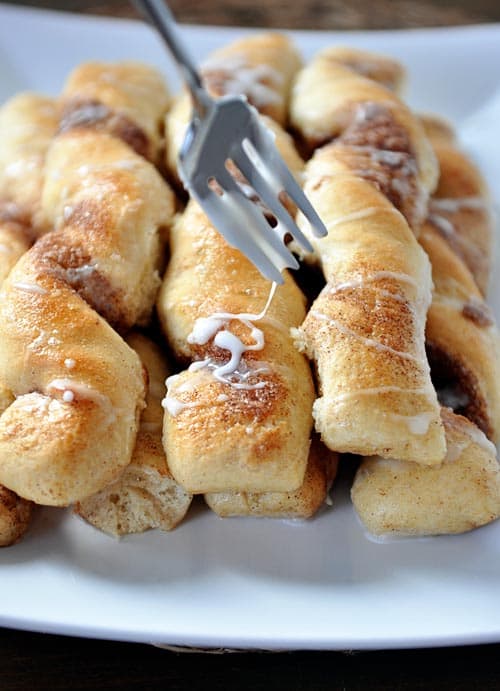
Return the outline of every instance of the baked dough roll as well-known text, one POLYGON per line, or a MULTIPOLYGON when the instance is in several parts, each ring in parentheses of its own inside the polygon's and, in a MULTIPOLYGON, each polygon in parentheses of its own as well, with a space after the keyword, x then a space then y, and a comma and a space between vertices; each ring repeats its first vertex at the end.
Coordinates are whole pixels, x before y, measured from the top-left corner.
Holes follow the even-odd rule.
POLYGON ((163 409, 161 403, 165 393, 165 380, 169 373, 163 353, 155 343, 138 332, 131 332, 126 341, 139 355, 148 375, 148 392, 131 461, 117 480, 99 492, 78 503, 74 511, 88 522, 104 532, 116 536, 140 532, 153 528, 170 531, 183 519, 193 499, 173 478, 169 470, 162 442, 163 409))
POLYGON ((462 533, 493 521, 500 516, 500 468, 495 447, 473 423, 443 407, 442 414, 447 440, 447 456, 440 467, 423 467, 413 463, 377 458, 368 458, 363 461, 356 474, 351 493, 354 506, 362 522, 370 533, 376 536, 417 536, 462 533))
POLYGON ((2 338, 0 342, 0 380, 14 400, 0 415, 0 483, 21 496, 37 503, 60 506, 70 504, 99 490, 114 479, 130 461, 145 393, 145 385, 141 363, 136 355, 121 338, 66 282, 63 267, 47 256, 48 241, 54 233, 43 236, 17 263, 0 289, 0 318, 2 325, 2 338))
POLYGON ((67 505, 91 495, 116 479, 131 458, 146 390, 140 359, 109 324, 123 331, 149 319, 160 281, 158 273, 161 257, 160 227, 169 223, 173 210, 173 195, 153 165, 131 150, 128 145, 107 133, 73 129, 57 136, 48 151, 42 203, 44 216, 56 230, 41 237, 13 268, 0 290, 0 312, 3 330, 0 348, 0 387, 16 398, 0 415, 0 482, 21 496, 41 504, 67 505))
POLYGON ((46 178, 42 199, 44 215, 56 231, 43 246, 48 261, 54 261, 64 273, 64 280, 84 297, 110 323, 123 333, 133 325, 148 323, 161 280, 159 272, 163 263, 162 235, 173 218, 175 201, 173 193, 153 165, 137 154, 126 144, 104 132, 72 130, 60 135, 54 140, 47 157, 46 178))
POLYGON ((492 266, 494 225, 493 220, 492 205, 487 185, 481 173, 471 159, 461 150, 451 127, 434 116, 424 116, 423 122, 438 159, 441 172, 437 188, 430 202, 428 221, 442 234, 452 249, 470 270, 481 292, 485 296, 488 291, 492 266))
POLYGON ((289 91, 292 79, 302 64, 301 56, 291 39, 285 33, 267 32, 239 39, 213 52, 202 64, 200 69, 206 88, 216 98, 228 95, 245 95, 251 105, 264 115, 268 116, 283 126, 286 126, 289 91))
POLYGON ((363 50, 347 46, 336 46, 330 47, 321 54, 323 59, 342 65, 360 75, 376 82, 396 93, 399 94, 403 91, 406 81, 406 72, 403 66, 396 60, 388 56, 375 52, 363 50))
POLYGON ((151 67, 137 62, 125 61, 118 63, 88 62, 77 67, 70 75, 64 87, 61 98, 62 110, 61 131, 77 128, 93 129, 107 132, 123 140, 139 154, 153 161, 158 160, 162 144, 163 119, 170 102, 170 94, 164 79, 158 71, 151 67))
POLYGON ((19 541, 24 535, 30 525, 33 507, 32 503, 19 497, 14 493, 4 487, 0 486, 0 547, 4 547, 9 546, 19 541))
POLYGON ((298 221, 310 239, 327 283, 313 304, 302 327, 295 334, 297 346, 315 362, 320 394, 314 406, 315 427, 328 447, 335 451, 402 458, 425 464, 439 464, 445 456, 445 441, 436 394, 432 385, 425 350, 425 318, 431 299, 431 271, 428 259, 414 236, 426 216, 428 196, 437 182, 438 169, 434 153, 423 132, 422 125, 392 91, 346 66, 335 50, 324 50, 298 74, 291 95, 291 122, 311 147, 330 140, 316 151, 306 166, 304 190, 328 229, 326 238, 314 238, 303 218, 298 221))
POLYGON ((322 264, 327 284, 313 303, 303 324, 295 333, 297 346, 313 360, 317 371, 320 394, 314 405, 315 426, 326 445, 336 451, 403 459, 425 464, 439 464, 445 456, 445 443, 436 394, 432 384, 425 349, 425 320, 431 297, 431 271, 429 261, 403 217, 374 186, 346 170, 340 176, 335 145, 328 145, 317 151, 306 167, 305 191, 329 231, 324 239, 311 238, 322 264))
POLYGON ((455 254, 436 228, 430 223, 423 227, 420 237, 420 242, 431 260, 434 287, 432 304, 429 310, 426 327, 427 352, 431 366, 432 377, 442 404, 452 408, 472 421, 495 443, 500 442, 500 390, 498 384, 500 380, 500 337, 492 312, 485 302, 469 270, 459 257, 455 254))
POLYGON ((27 92, 15 96, 0 107, 0 285, 20 256, 31 246, 35 236, 49 229, 43 225, 40 215, 40 201, 44 177, 43 171, 47 149, 57 129, 58 117, 56 105, 53 100, 37 94, 27 92))
MULTIPOLYGON (((200 68, 201 77, 209 93, 215 98, 231 95, 244 95, 248 100, 264 117, 266 123, 278 137, 285 136, 282 129, 286 126, 289 94, 292 78, 301 66, 301 58, 291 40, 283 34, 275 33, 263 33, 236 41, 212 53, 200 68), (274 128, 273 122, 280 126, 274 128)), ((174 102, 165 119, 166 155, 167 168, 178 183, 177 159, 191 116, 191 101, 187 91, 183 91, 174 102)))
POLYGON ((302 484, 307 463, 312 422, 311 413, 314 391, 309 365, 294 347, 289 334, 290 327, 299 325, 305 316, 304 297, 288 273, 264 311, 271 285, 241 253, 228 245, 194 202, 190 201, 184 213, 174 225, 171 236, 171 257, 160 292, 157 306, 162 326, 174 355, 191 366, 170 380, 165 401, 164 442, 171 473, 186 490, 192 493, 294 491, 302 484))
POLYGON ((325 503, 329 501, 328 493, 335 479, 339 459, 337 454, 326 449, 317 438, 313 437, 307 466, 303 482, 299 489, 289 492, 270 492, 254 493, 250 492, 218 493, 205 494, 205 500, 209 507, 221 517, 247 516, 298 519, 305 519, 313 517, 325 503))
POLYGON ((376 186, 405 216, 415 233, 427 215, 428 197, 437 184, 438 168, 434 153, 420 122, 393 92, 375 81, 357 73, 337 59, 335 49, 321 51, 305 68, 298 73, 292 88, 290 104, 290 123, 308 148, 312 150, 335 139, 338 146, 337 157, 352 172, 376 186))

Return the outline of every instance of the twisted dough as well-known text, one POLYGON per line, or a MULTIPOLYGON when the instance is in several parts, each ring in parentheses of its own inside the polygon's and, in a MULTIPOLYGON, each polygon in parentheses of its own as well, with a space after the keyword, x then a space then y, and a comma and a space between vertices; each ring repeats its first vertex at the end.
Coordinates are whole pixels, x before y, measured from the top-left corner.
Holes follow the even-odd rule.
POLYGON ((57 231, 43 245, 47 262, 51 258, 64 269, 67 283, 80 293, 110 323, 123 333, 134 325, 148 323, 160 281, 159 272, 163 263, 162 229, 169 227, 174 210, 174 196, 157 171, 143 158, 132 151, 125 143, 105 133, 80 130, 71 130, 58 136, 49 150, 46 166, 46 181, 43 192, 43 212, 48 221, 57 231))
POLYGON ((314 404, 315 425, 327 447, 339 451, 411 460, 424 464, 440 464, 445 454, 445 441, 436 394, 431 382, 424 337, 426 315, 431 299, 431 267, 407 221, 417 230, 427 206, 427 197, 437 178, 436 160, 419 123, 391 91, 336 62, 334 52, 324 52, 298 75, 291 101, 292 122, 311 143, 338 137, 318 150, 306 166, 304 189, 329 230, 327 238, 313 238, 302 218, 302 227, 309 235, 323 269, 327 284, 312 306, 302 326, 295 334, 298 347, 315 362, 321 395, 314 404))
POLYGON ((161 404, 165 391, 165 379, 169 373, 161 350, 149 339, 137 332, 131 332, 126 341, 139 355, 148 375, 148 391, 145 408, 141 416, 139 429, 131 462, 116 481, 97 493, 78 503, 75 511, 91 524, 103 531, 116 536, 139 532, 152 528, 171 530, 183 519, 190 505, 192 497, 175 482, 169 470, 162 443, 162 430, 163 410, 161 404))
POLYGON ((62 93, 62 117, 60 125, 61 131, 84 128, 107 132, 123 140, 136 152, 154 162, 159 160, 162 146, 161 135, 163 118, 170 102, 170 95, 166 84, 160 73, 149 66, 137 62, 125 61, 118 63, 87 62, 77 67, 69 76, 62 93))
MULTIPOLYGON (((28 249, 36 234, 43 232, 39 213, 45 157, 49 144, 57 129, 57 109, 54 100, 32 93, 23 93, 13 97, 0 108, 0 213, 0 286, 16 262, 28 249)), ((0 486, 0 546, 6 546, 17 542, 29 527, 32 511, 32 504, 6 488, 0 486)), ((12 403, 12 393, 0 381, 0 413, 12 403)))
MULTIPOLYGON (((228 362, 228 351, 215 345, 212 339, 204 344, 190 342, 189 336, 197 319, 223 312, 235 314, 260 313, 269 294, 269 284, 252 264, 238 251, 231 248, 211 225, 199 207, 192 200, 171 231, 171 257, 159 295, 158 310, 164 331, 174 354, 185 362, 211 360, 206 366, 195 366, 183 371, 169 383, 164 424, 164 443, 171 471, 178 482, 191 493, 246 491, 251 492, 295 490, 301 485, 305 472, 310 441, 311 410, 314 393, 308 362, 294 348, 289 335, 289 328, 300 323, 304 316, 304 298, 288 274, 276 291, 265 318, 254 324, 264 333, 264 349, 244 352, 238 370, 245 389, 220 381, 213 375, 213 367, 228 362)), ((218 328, 230 331, 246 345, 252 345, 256 338, 242 320, 222 319, 218 328)))
POLYGON ((0 415, 0 482, 21 496, 41 504, 66 505, 97 491, 114 479, 130 459, 137 430, 138 417, 142 408, 145 384, 139 360, 118 335, 65 281, 57 264, 50 265, 44 253, 47 235, 19 260, 0 290, 0 318, 4 326, 0 350, 0 380, 15 399, 0 415))
MULTIPOLYGON (((202 65, 200 70, 204 84, 211 95, 216 98, 228 95, 244 95, 253 106, 263 115, 266 124, 278 138, 286 137, 282 129, 287 123, 288 101, 292 78, 301 65, 301 59, 293 43, 287 36, 277 33, 263 33, 236 41, 212 53, 202 65)), ((191 102, 188 92, 184 91, 174 102, 165 118, 166 156, 166 164, 174 180, 178 182, 177 159, 191 115, 191 102)))
MULTIPOLYGON (((464 262, 430 220, 422 228, 419 240, 431 259, 434 290, 426 327, 426 336, 433 377, 441 403, 451 407, 442 409, 448 451, 443 464, 436 468, 423 468, 411 463, 370 458, 363 461, 356 475, 352 490, 353 503, 361 519, 371 533, 378 535, 397 534, 421 535, 464 532, 500 517, 500 470, 495 447, 487 438, 499 442, 500 414, 498 384, 500 372, 500 338, 491 313, 485 303, 471 273, 464 262)), ((451 167, 446 164, 454 154, 449 144, 444 150, 437 146, 437 158, 445 157, 438 191, 459 189, 461 180, 467 179, 471 164, 460 153, 455 159, 456 166, 451 167), (465 169, 464 173, 458 165, 461 160, 465 169)), ((476 219, 473 213, 461 216, 461 227, 467 237, 473 237, 476 219)))
POLYGON ((453 130, 447 124, 434 116, 423 116, 422 121, 438 158, 441 172, 438 187, 430 202, 428 222, 444 237, 448 244, 470 271, 483 296, 487 295, 492 266, 494 225, 489 192, 485 181, 480 172, 472 161, 460 148, 453 130))
MULTIPOLYGON (((500 378, 500 337, 491 312, 485 301, 470 269, 470 257, 486 256, 485 248, 491 241, 491 228, 485 224, 485 211, 488 199, 484 184, 475 188, 473 197, 463 195, 464 188, 471 189, 468 185, 471 179, 480 180, 479 174, 465 155, 459 151, 457 143, 441 146, 441 139, 431 135, 441 167, 441 176, 435 199, 431 201, 429 219, 422 229, 420 241, 431 261, 434 287, 432 304, 429 311, 426 328, 427 347, 434 380, 442 403, 450 406, 473 422, 495 443, 500 442, 500 393, 498 385, 500 378), (434 223, 437 203, 444 201, 448 223, 459 231, 458 237, 469 238, 467 247, 472 251, 457 253, 454 238, 442 233, 439 224, 434 223), (464 207, 461 201, 476 200, 474 205, 464 207), (476 254, 472 239, 477 237, 479 250, 476 254)), ((481 263, 486 274, 479 273, 484 280, 487 276, 486 267, 481 263)))
POLYGON ((46 178, 42 199, 43 218, 57 230, 41 237, 14 267, 0 290, 0 318, 5 329, 0 347, 0 380, 8 406, 0 417, 0 482, 23 497, 43 504, 68 505, 104 488, 130 461, 136 437, 139 414, 144 404, 145 384, 140 360, 105 319, 122 331, 149 317, 159 281, 155 268, 159 267, 161 247, 159 228, 168 224, 173 211, 173 195, 153 166, 118 139, 104 132, 88 131, 79 126, 59 135, 50 147, 46 164, 46 178))
MULTIPOLYGON (((405 216, 415 233, 427 215, 428 197, 437 184, 438 172, 435 156, 420 121, 414 116, 393 91, 354 70, 363 62, 364 53, 357 62, 351 54, 350 67, 346 65, 344 51, 333 48, 322 51, 304 68, 299 72, 293 84, 290 103, 290 124, 311 151, 335 139, 337 144, 338 175, 345 169, 370 182, 380 189, 405 216)), ((371 75, 378 78, 387 72, 385 65, 389 60, 384 59, 379 70, 375 68, 376 56, 371 54, 371 75)), ((395 90, 398 86, 398 79, 394 76, 390 84, 395 90)))

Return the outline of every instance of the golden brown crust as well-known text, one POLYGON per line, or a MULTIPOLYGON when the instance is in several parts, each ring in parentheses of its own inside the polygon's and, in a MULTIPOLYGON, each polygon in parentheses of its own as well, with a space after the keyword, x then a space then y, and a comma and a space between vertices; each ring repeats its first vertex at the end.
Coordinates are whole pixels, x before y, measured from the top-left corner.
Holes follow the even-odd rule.
POLYGON ((242 516, 304 519, 311 518, 327 500, 329 491, 334 481, 338 465, 338 454, 330 451, 320 443, 317 437, 313 436, 308 462, 302 485, 297 490, 290 492, 269 492, 257 493, 245 492, 205 494, 205 500, 210 508, 221 517, 242 516))
POLYGON ((433 272, 433 300, 428 315, 426 330, 427 345, 432 369, 432 376, 443 404, 453 406, 456 410, 475 423, 496 444, 500 438, 500 395, 498 384, 500 377, 500 337, 490 309, 485 303, 472 275, 462 261, 451 249, 445 240, 431 224, 426 224, 422 230, 420 241, 431 261, 433 272))
POLYGON ((288 98, 292 79, 302 64, 301 57, 289 37, 284 34, 270 32, 247 37, 233 42, 213 52, 201 66, 201 72, 206 88, 213 97, 217 98, 227 95, 245 95, 250 103, 261 113, 271 118, 283 126, 286 126, 288 98))
POLYGON ((339 167, 334 146, 327 146, 317 152, 307 165, 305 190, 327 227, 329 236, 320 240, 310 237, 321 260, 327 284, 313 304, 296 337, 298 346, 314 360, 321 394, 313 406, 316 427, 327 447, 337 451, 402 458, 428 464, 439 463, 446 453, 436 394, 431 382, 424 344, 425 317, 431 298, 431 278, 429 262, 404 219, 371 184, 350 174, 336 175, 339 167))
POLYGON ((106 132, 120 138, 138 153, 153 161, 157 161, 160 153, 162 121, 170 101, 170 95, 164 80, 158 71, 141 63, 128 61, 117 63, 88 62, 77 67, 68 77, 61 97, 62 119, 60 125, 62 131, 80 128, 106 132))
POLYGON ((371 458, 364 460, 357 472, 351 492, 355 509, 369 532, 377 536, 428 535, 461 533, 478 527, 498 518, 500 514, 500 468, 497 460, 495 447, 470 421, 443 408, 442 414, 447 438, 448 453, 442 465, 435 467, 423 467, 416 464, 400 461, 371 458))
POLYGON ((0 547, 9 546, 19 541, 25 534, 30 524, 33 506, 31 502, 22 499, 12 492, 4 487, 0 486, 0 547))
MULTIPOLYGON (((289 94, 292 78, 301 65, 301 60, 292 42, 284 35, 276 33, 263 33, 236 41, 214 52, 201 67, 201 73, 210 94, 216 98, 230 94, 243 94, 264 118, 264 122, 274 131, 278 139, 277 144, 280 151, 291 152, 286 160, 293 171, 297 169, 296 154, 291 140, 280 145, 280 139, 288 139, 282 128, 286 126, 289 94)), ((183 92, 175 100, 165 119, 166 157, 167 168, 178 184, 177 159, 191 115, 191 102, 187 92, 183 92)))
MULTIPOLYGON (((174 209, 173 195, 151 163, 133 152, 125 143, 106 133, 77 127, 55 137, 47 154, 42 204, 44 223, 55 231, 40 238, 12 269, 0 292, 0 312, 4 329, 0 351, 0 388, 8 404, 0 418, 0 481, 21 496, 43 504, 66 505, 91 495, 115 479, 131 460, 145 393, 144 371, 137 355, 95 310, 122 331, 149 319, 160 281, 158 273, 162 260, 160 228, 168 224, 174 209)), ((85 83, 91 91, 96 87, 91 78, 96 77, 106 105, 131 110, 134 121, 157 125, 164 112, 156 112, 163 100, 157 74, 145 68, 109 67, 109 73, 102 72, 102 66, 84 67, 70 78, 66 96, 74 89, 85 98, 85 83)))
POLYGON ((65 280, 114 326, 124 332, 136 323, 148 323, 160 280, 159 270, 163 262, 162 229, 169 226, 174 212, 174 195, 153 166, 119 140, 105 133, 74 130, 58 136, 47 155, 46 176, 42 200, 44 215, 58 232, 41 240, 36 251, 48 271, 63 272, 65 280))
POLYGON ((0 312, 3 329, 0 347, 0 382, 16 398, 0 415, 0 482, 21 496, 41 504, 67 505, 96 491, 115 478, 130 460, 144 395, 144 379, 140 362, 135 354, 110 327, 61 278, 39 269, 36 245, 18 261, 0 290, 0 312))
POLYGON ((325 60, 340 64, 350 69, 358 74, 376 82, 391 90, 398 94, 403 90, 406 77, 405 71, 402 65, 397 61, 385 55, 370 51, 361 50, 346 46, 334 46, 323 51, 322 55, 325 60))
POLYGON ((140 532, 153 528, 172 530, 184 517, 190 505, 192 497, 174 480, 169 470, 162 442, 162 428, 163 412, 161 401, 165 393, 165 380, 169 372, 163 355, 158 346, 138 332, 132 332, 127 338, 127 342, 139 355, 148 375, 148 391, 145 408, 141 416, 139 428, 131 461, 117 480, 99 492, 78 503, 75 510, 83 518, 100 530, 116 536, 140 532))
POLYGON ((483 295, 487 295, 492 267, 494 225, 490 198, 486 183, 478 169, 470 158, 460 150, 459 145, 450 136, 434 127, 426 125, 431 134, 431 140, 439 162, 440 170, 439 183, 430 203, 428 220, 441 234, 458 257, 466 264, 483 295))
POLYGON ((425 217, 428 196, 437 183, 438 170, 434 154, 420 122, 394 93, 379 83, 357 73, 335 58, 335 51, 324 50, 299 72, 293 85, 290 104, 291 125, 309 147, 313 149, 337 138, 345 139, 351 154, 364 155, 372 169, 375 162, 383 171, 390 187, 394 167, 404 168, 404 177, 397 183, 397 187, 406 186, 414 204, 414 208, 407 217, 411 227, 416 230, 425 217), (354 140, 349 131, 356 133, 354 140))
POLYGON ((419 122, 393 92, 349 67, 340 52, 326 50, 318 54, 297 76, 292 92, 291 117, 293 126, 311 147, 324 143, 306 164, 304 189, 329 231, 326 238, 314 238, 302 216, 298 221, 314 247, 314 259, 320 262, 327 284, 316 299, 296 337, 297 346, 313 360, 317 371, 320 395, 314 406, 315 427, 328 447, 341 452, 394 456, 426 464, 440 463, 445 453, 444 435, 425 351, 424 330, 426 313, 431 299, 431 279, 429 262, 414 236, 427 215, 427 198, 438 180, 436 159, 419 122))
MULTIPOLYGON (((290 327, 299 325, 304 316, 304 298, 288 274, 283 285, 278 288, 265 319, 255 323, 265 333, 264 349, 243 353, 243 368, 250 369, 249 383, 262 383, 262 388, 240 389, 217 380, 209 369, 185 370, 169 385, 169 396, 176 402, 174 414, 166 412, 164 426, 164 442, 173 476, 189 491, 195 493, 235 491, 287 491, 297 489, 302 482, 307 461, 311 423, 311 410, 314 393, 308 363, 294 348, 289 335, 290 327)), ((205 346, 189 343, 188 338, 197 318, 209 316, 217 312, 244 313, 259 313, 267 301, 270 285, 241 253, 229 247, 195 203, 191 202, 172 230, 171 257, 159 296, 158 310, 163 328, 174 354, 185 362, 211 357, 215 363, 228 362, 228 351, 216 348, 210 340, 205 346)), ((254 341, 245 324, 234 320, 225 326, 247 345, 254 341)))

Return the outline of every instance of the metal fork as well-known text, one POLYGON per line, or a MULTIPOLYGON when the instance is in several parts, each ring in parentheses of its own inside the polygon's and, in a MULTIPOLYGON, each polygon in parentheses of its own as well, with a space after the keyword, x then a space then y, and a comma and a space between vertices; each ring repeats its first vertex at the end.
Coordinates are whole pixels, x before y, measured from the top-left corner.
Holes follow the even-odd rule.
POLYGON ((299 263, 284 242, 288 233, 304 251, 312 252, 313 248, 283 204, 283 192, 289 197, 310 223, 315 235, 319 237, 327 234, 326 228, 289 170, 276 148, 273 135, 261 121, 256 110, 240 95, 213 100, 202 85, 201 79, 177 33, 173 16, 164 0, 135 0, 135 3, 159 32, 174 58, 192 97, 193 109, 192 118, 179 154, 179 174, 186 189, 198 202, 216 228, 232 246, 243 252, 266 278, 277 283, 283 283, 282 270, 286 268, 298 269, 299 263), (272 226, 262 208, 254 203, 244 191, 248 186, 275 218, 272 226), (237 170, 244 177, 245 185, 241 184, 237 170))

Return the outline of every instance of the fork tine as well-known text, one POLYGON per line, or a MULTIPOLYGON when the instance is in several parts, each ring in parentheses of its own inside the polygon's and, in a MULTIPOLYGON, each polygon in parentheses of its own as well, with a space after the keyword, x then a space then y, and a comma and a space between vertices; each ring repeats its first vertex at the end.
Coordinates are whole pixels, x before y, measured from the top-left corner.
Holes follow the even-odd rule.
MULTIPOLYGON (((199 200, 207 214, 217 228, 231 245, 239 249, 256 265, 266 278, 280 284, 284 281, 280 271, 284 268, 298 269, 299 263, 276 234, 256 205, 246 197, 228 172, 224 169, 214 176, 225 193, 221 196, 207 187, 207 192, 199 200), (236 225, 234 219, 231 215, 232 210, 236 211, 237 218, 236 225), (244 232, 238 231, 241 225, 246 226, 244 232)), ((194 196, 198 196, 194 189, 194 196)))
MULTIPOLYGON (((277 195, 282 191, 282 187, 272 174, 265 177, 261 171, 260 166, 256 166, 249 153, 242 145, 235 149, 236 157, 233 153, 233 161, 255 191, 261 200, 268 208, 275 217, 277 221, 284 225, 298 244, 307 252, 313 252, 313 248, 309 241, 299 228, 290 214, 277 195)), ((251 154, 258 156, 258 154, 254 149, 251 154)), ((247 140, 251 144, 253 150, 253 144, 247 140)))
POLYGON ((292 200, 308 221, 314 234, 318 237, 324 237, 328 232, 323 222, 283 160, 276 147, 273 134, 259 123, 249 132, 247 137, 265 167, 273 171, 274 175, 280 182, 285 192, 292 200))

